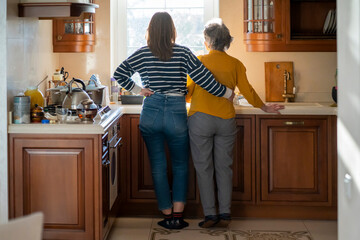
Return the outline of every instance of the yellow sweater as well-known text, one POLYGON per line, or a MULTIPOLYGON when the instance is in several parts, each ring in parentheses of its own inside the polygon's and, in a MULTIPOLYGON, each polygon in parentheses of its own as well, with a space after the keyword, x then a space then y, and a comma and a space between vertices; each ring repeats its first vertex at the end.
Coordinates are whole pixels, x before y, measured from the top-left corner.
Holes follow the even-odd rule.
MULTIPOLYGON (((237 59, 228 55, 227 53, 215 50, 211 50, 208 54, 199 56, 200 61, 206 66, 214 76, 217 81, 231 89, 233 89, 237 86, 240 92, 247 100, 252 105, 259 108, 263 106, 263 102, 249 83, 246 74, 246 69, 242 63, 237 59)), ((189 116, 197 112, 201 112, 222 118, 227 119, 235 117, 235 111, 233 103, 224 98, 217 97, 209 93, 198 85, 195 84, 189 76, 187 84, 188 92, 186 99, 189 103, 191 100, 191 105, 189 111, 189 116)))

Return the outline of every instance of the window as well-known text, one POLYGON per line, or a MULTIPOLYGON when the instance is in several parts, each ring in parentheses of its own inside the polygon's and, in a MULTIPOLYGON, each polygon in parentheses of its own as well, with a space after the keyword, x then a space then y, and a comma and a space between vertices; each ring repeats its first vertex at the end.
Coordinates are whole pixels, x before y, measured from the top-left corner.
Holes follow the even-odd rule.
MULTIPOLYGON (((112 0, 111 5, 111 11, 112 46, 112 69, 115 69, 118 64, 139 48, 146 45, 145 33, 150 20, 154 13, 161 11, 166 11, 172 16, 177 32, 176 43, 189 47, 195 54, 200 54, 204 53, 203 36, 203 28, 205 23, 212 18, 218 17, 218 0, 128 0, 112 0)), ((140 78, 135 76, 132 78, 140 85, 140 78)))

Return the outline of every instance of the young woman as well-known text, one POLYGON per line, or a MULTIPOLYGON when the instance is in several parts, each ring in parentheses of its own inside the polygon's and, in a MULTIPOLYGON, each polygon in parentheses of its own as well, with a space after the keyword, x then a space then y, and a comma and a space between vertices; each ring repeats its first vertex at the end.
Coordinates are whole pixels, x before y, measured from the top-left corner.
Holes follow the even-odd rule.
MULTIPOLYGON (((190 145, 193 160, 196 171, 201 200, 205 217, 204 221, 200 222, 198 226, 206 228, 214 226, 225 227, 230 223, 231 218, 230 213, 232 190, 232 173, 233 151, 236 132, 235 111, 233 103, 220 98, 215 97, 205 91, 197 85, 189 77, 187 101, 191 99, 188 124, 189 125, 190 145), (215 176, 218 191, 217 193, 219 205, 219 216, 217 213, 215 202, 214 178, 215 176)), ((275 104, 265 105, 249 83, 246 76, 246 70, 243 64, 237 59, 228 55, 225 51, 229 48, 232 38, 228 29, 219 19, 217 24, 214 22, 207 25, 204 30, 205 44, 210 53, 199 57, 200 61, 208 68, 219 82, 232 89, 237 87, 251 105, 262 109, 264 112, 275 113, 284 108, 282 105, 275 104)))
POLYGON ((187 116, 185 97, 187 90, 186 85, 188 73, 193 80, 211 94, 218 97, 223 97, 227 101, 232 100, 233 91, 218 83, 211 74, 188 48, 175 44, 176 32, 171 16, 165 12, 158 12, 152 18, 147 29, 147 45, 141 48, 120 64, 114 73, 114 77, 122 87, 129 91, 146 96, 140 118, 140 129, 148 151, 155 190, 159 208, 164 215, 164 220, 158 222, 159 225, 169 229, 179 229, 189 226, 183 219, 182 214, 186 200, 188 181, 188 164, 189 158, 187 116), (165 152, 165 141, 169 148, 171 160, 173 179, 171 196, 167 173, 167 162, 165 152), (137 85, 130 78, 135 72, 139 72, 144 88, 137 85))

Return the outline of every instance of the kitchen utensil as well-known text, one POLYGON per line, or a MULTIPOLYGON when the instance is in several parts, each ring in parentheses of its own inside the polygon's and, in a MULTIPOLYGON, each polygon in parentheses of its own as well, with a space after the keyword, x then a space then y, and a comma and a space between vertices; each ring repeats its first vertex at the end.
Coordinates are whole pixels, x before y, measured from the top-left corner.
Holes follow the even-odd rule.
POLYGON ((46 80, 47 80, 48 76, 47 74, 46 77, 35 86, 37 87, 43 82, 46 80))
POLYGON ((59 81, 55 84, 57 85, 53 88, 48 89, 45 91, 49 92, 49 105, 62 105, 62 103, 66 95, 67 89, 67 83, 64 81, 59 81), (66 85, 63 85, 64 84, 66 85))
POLYGON ((290 78, 286 82, 286 87, 287 93, 293 93, 294 82, 293 67, 293 62, 265 62, 265 96, 266 102, 283 102, 284 100, 283 96, 284 92, 284 72, 286 71, 290 78))
POLYGON ((37 86, 29 86, 26 90, 24 94, 26 95, 24 96, 29 96, 30 98, 31 109, 35 108, 36 103, 39 106, 44 107, 44 103, 45 101, 44 97, 42 93, 38 88, 37 86))
POLYGON ((104 94, 106 86, 104 86, 100 84, 96 81, 92 79, 90 79, 88 84, 86 87, 86 91, 95 104, 99 106, 103 106, 104 104, 104 94))
POLYGON ((69 113, 69 112, 68 108, 64 108, 60 106, 56 108, 56 113, 58 122, 61 123, 65 123, 67 119, 67 117, 69 113))
POLYGON ((60 72, 63 76, 64 81, 67 81, 65 80, 69 77, 69 73, 65 71, 64 72, 64 67, 62 67, 60 71, 60 72))
POLYGON ((124 104, 137 104, 141 105, 143 102, 144 98, 143 96, 133 95, 121 95, 121 103, 124 104))
POLYGON ((36 104, 35 103, 35 107, 31 110, 31 122, 41 122, 41 121, 44 117, 44 112, 42 107, 36 104))
POLYGON ((68 90, 67 89, 66 95, 62 104, 62 107, 75 110, 77 109, 77 105, 83 100, 90 99, 89 95, 85 92, 86 87, 85 86, 84 82, 82 80, 73 78, 69 83, 67 86, 68 90), (79 83, 82 85, 82 89, 80 88, 74 88, 73 90, 72 85, 74 83, 79 83))
POLYGON ((14 105, 13 120, 15 124, 25 124, 30 123, 30 97, 28 96, 15 96, 14 99, 14 105))
POLYGON ((81 102, 77 107, 77 113, 82 122, 87 123, 93 123, 93 120, 97 114, 97 107, 93 100, 89 99, 84 99, 86 100, 82 100, 81 102))

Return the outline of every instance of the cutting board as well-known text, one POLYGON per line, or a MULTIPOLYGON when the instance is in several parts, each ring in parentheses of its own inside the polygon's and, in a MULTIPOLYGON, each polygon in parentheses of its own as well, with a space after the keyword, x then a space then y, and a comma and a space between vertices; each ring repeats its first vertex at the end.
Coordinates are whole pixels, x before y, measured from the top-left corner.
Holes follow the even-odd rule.
POLYGON ((294 82, 293 73, 293 62, 265 62, 265 91, 266 102, 283 102, 285 98, 281 97, 284 92, 284 72, 286 71, 290 73, 290 78, 287 82, 287 93, 293 93, 294 82))

